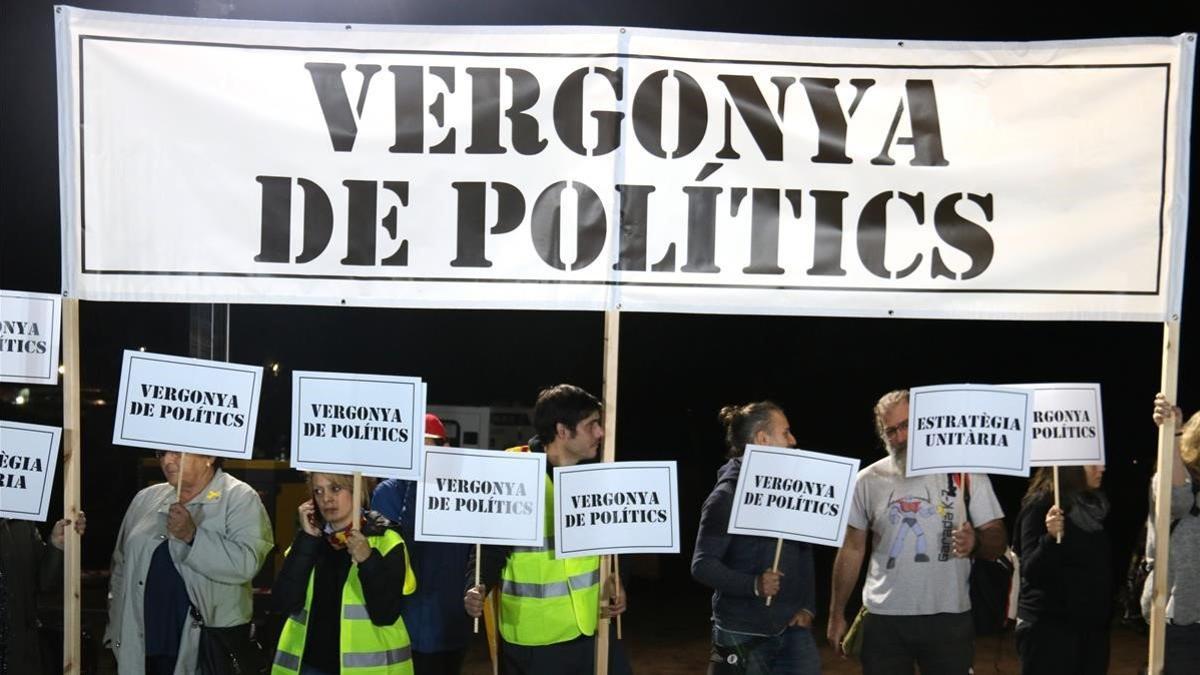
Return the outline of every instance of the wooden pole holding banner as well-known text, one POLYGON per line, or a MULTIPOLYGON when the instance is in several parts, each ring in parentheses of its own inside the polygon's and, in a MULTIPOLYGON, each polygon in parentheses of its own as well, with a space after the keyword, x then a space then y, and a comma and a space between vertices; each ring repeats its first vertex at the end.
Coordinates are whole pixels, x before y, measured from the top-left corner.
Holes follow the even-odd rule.
MULTIPOLYGON (((614 590, 618 603, 620 603, 623 590, 620 576, 619 561, 619 555, 612 556, 613 568, 613 574, 615 579, 614 590)), ((616 616, 617 634, 617 640, 623 639, 622 630, 621 615, 616 616)))
POLYGON ((360 531, 361 524, 362 498, 362 476, 361 472, 355 471, 353 474, 353 484, 352 497, 353 501, 351 529, 355 532, 360 531))
MULTIPOLYGON (((1059 468, 1056 464, 1053 468, 1053 490, 1054 506, 1061 509, 1060 502, 1059 468)), ((1056 543, 1061 544, 1062 540, 1062 532, 1060 531, 1056 536, 1056 543)))
MULTIPOLYGON (((602 457, 602 462, 613 462, 615 458, 619 339, 620 325, 620 314, 618 309, 605 310, 604 335, 603 388, 604 434, 602 457)), ((596 653, 595 663, 597 675, 608 675, 609 619, 603 617, 598 620, 595 643, 596 653)), ((608 569, 609 565, 608 556, 602 556, 600 563, 600 598, 602 603, 607 600, 604 593, 607 583, 608 569)), ((618 628, 620 625, 620 617, 618 617, 618 628)))
MULTIPOLYGON (((477 588, 481 584, 481 545, 477 543, 475 546, 475 568, 474 583, 477 588)), ((479 617, 474 617, 474 633, 478 635, 479 629, 479 617)))
MULTIPOLYGON (((1159 428, 1157 472, 1157 488, 1154 507, 1155 518, 1153 523, 1155 535, 1154 566, 1151 579, 1152 585, 1148 671, 1149 675, 1158 675, 1163 672, 1165 640, 1168 559, 1169 551, 1171 491, 1175 446, 1175 415, 1169 415, 1159 428)), ((1164 324, 1163 341, 1162 372, 1160 390, 1172 404, 1176 403, 1180 331, 1179 320, 1177 314, 1164 324)))
MULTIPOLYGON (((778 571, 782 548, 783 542, 783 538, 778 538, 775 550, 772 568, 772 572, 778 573, 778 571)), ((769 607, 772 604, 773 596, 767 596, 765 605, 769 607)))
MULTIPOLYGON (((62 304, 62 332, 64 366, 63 383, 63 478, 64 517, 73 524, 77 522, 80 513, 81 441, 80 324, 78 299, 66 298, 62 304)), ((82 664, 81 641, 81 537, 72 525, 64 528, 63 609, 63 674, 79 675, 82 664)))

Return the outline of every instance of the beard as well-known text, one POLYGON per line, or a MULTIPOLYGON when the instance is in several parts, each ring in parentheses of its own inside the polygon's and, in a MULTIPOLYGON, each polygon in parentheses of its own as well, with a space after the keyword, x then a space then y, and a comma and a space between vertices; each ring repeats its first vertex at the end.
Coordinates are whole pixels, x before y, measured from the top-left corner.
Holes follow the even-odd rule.
POLYGON ((887 444, 887 450, 890 456, 896 461, 900 463, 904 463, 906 459, 907 443, 903 442, 904 443, 892 444, 887 444))

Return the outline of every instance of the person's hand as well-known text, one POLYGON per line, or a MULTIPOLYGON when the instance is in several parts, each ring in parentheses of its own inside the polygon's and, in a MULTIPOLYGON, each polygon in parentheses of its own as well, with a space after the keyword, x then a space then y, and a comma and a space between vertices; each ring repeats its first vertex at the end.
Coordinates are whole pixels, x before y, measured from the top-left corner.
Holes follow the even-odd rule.
POLYGON ((299 505, 298 510, 299 521, 302 529, 306 534, 315 537, 321 537, 322 533, 316 523, 316 507, 313 501, 310 499, 299 505))
POLYGON ((468 615, 477 618, 481 616, 483 612, 484 598, 486 594, 486 587, 482 584, 478 584, 473 587, 468 589, 464 597, 464 609, 468 615))
MULTIPOLYGON (((65 532, 66 526, 71 525, 73 521, 64 518, 57 521, 53 526, 50 537, 50 543, 56 548, 60 550, 64 550, 65 538, 65 532)), ((81 537, 84 533, 86 528, 86 515, 80 510, 74 524, 74 529, 81 537)))
POLYGON ((372 550, 369 543, 364 535, 358 530, 352 530, 346 537, 347 543, 347 551, 356 564, 360 564, 366 561, 370 556, 372 550))
POLYGON ((1153 418, 1156 425, 1162 426, 1169 416, 1173 416, 1175 423, 1177 427, 1181 424, 1183 416, 1182 410, 1178 407, 1173 405, 1161 391, 1156 396, 1154 400, 1154 407, 1153 418))
POLYGON ((167 520, 167 530, 170 535, 188 544, 192 543, 197 529, 188 509, 182 504, 177 502, 170 505, 167 520))
POLYGON ((784 575, 782 572, 767 570, 758 576, 755 583, 760 597, 768 598, 776 595, 779 591, 781 584, 781 580, 784 575))
POLYGON ((1057 506, 1052 506, 1046 515, 1045 522, 1047 533, 1056 539, 1062 536, 1064 529, 1064 515, 1061 509, 1057 506))
POLYGON ((976 534, 974 529, 970 522, 964 522, 953 534, 953 556, 960 558, 965 558, 970 556, 974 550, 976 539, 976 534))
POLYGON ((627 596, 624 592, 624 590, 617 581, 617 575, 609 575, 606 580, 605 595, 607 598, 607 603, 602 604, 600 608, 600 614, 601 618, 611 618, 619 615, 625 612, 627 608, 627 596))
POLYGON ((848 628, 846 620, 842 612, 832 612, 827 625, 827 640, 837 654, 844 658, 848 657, 843 650, 842 643, 848 628))
POLYGON ((807 629, 811 628, 813 620, 813 615, 806 610, 798 610, 793 616, 789 622, 788 626, 797 626, 807 629))

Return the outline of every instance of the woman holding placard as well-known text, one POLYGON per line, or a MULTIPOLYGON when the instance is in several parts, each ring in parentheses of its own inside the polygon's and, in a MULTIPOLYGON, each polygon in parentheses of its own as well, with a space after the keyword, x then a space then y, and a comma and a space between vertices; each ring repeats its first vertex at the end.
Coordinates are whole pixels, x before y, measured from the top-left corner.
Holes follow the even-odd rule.
MULTIPOLYGON (((1164 665, 1164 673, 1171 675, 1200 672, 1200 413, 1196 413, 1184 424, 1181 410, 1160 394, 1155 398, 1154 421, 1161 426, 1171 414, 1176 420, 1174 463, 1172 474, 1169 537, 1164 665)), ((1152 575, 1147 578, 1142 598, 1143 615, 1149 621, 1153 579, 1152 575)), ((1153 556, 1155 548, 1153 516, 1151 512, 1151 526, 1148 530, 1147 554, 1153 556)), ((1157 475, 1151 488, 1157 490, 1157 475)))
POLYGON ((815 580, 811 547, 808 543, 729 534, 727 529, 746 444, 791 448, 796 444, 786 414, 775 404, 766 400, 739 406, 725 406, 718 415, 724 428, 729 459, 719 470, 717 483, 704 504, 691 568, 694 579, 713 588, 713 639, 708 673, 815 675, 820 672, 820 660, 810 627, 815 616, 815 580))
POLYGON ((1059 467, 1059 506, 1055 506, 1054 467, 1040 467, 1032 479, 1017 519, 1015 549, 1020 558, 1021 579, 1015 636, 1022 674, 1102 674, 1107 672, 1109 657, 1109 629, 1112 607, 1110 541, 1104 526, 1110 503, 1100 489, 1104 465, 1059 467))
POLYGON ((104 642, 114 650, 121 674, 196 674, 201 660, 234 650, 243 658, 255 648, 251 643, 252 594, 251 581, 273 547, 271 524, 256 490, 220 470, 221 459, 205 455, 157 452, 166 482, 146 487, 134 497, 124 517, 111 562, 109 620, 104 642))
POLYGON ((403 595, 411 594, 417 588, 403 539, 386 518, 372 512, 363 514, 363 507, 373 488, 373 480, 365 477, 360 504, 354 504, 352 477, 314 472, 307 477, 312 498, 298 507, 301 529, 289 550, 272 592, 274 609, 289 616, 280 635, 272 672, 276 674, 325 675, 360 672, 411 675, 413 671, 410 640, 400 613, 403 595))

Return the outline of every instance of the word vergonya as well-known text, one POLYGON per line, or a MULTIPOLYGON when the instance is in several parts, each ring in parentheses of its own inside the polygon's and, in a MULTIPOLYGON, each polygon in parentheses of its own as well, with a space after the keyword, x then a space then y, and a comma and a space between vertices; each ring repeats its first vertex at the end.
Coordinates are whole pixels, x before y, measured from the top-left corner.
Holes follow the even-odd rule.
MULTIPOLYGON (((405 428, 367 424, 303 422, 301 434, 305 437, 392 442, 397 443, 407 443, 410 437, 410 430, 405 428)), ((400 409, 381 406, 350 406, 334 404, 311 404, 313 416, 320 419, 348 420, 400 424, 404 424, 400 409)))
POLYGON ((772 492, 762 492, 746 491, 743 500, 743 504, 773 508, 781 508, 828 516, 837 516, 840 511, 840 504, 823 500, 836 498, 833 485, 819 482, 762 475, 754 475, 755 488, 759 490, 768 490, 772 492))
POLYGON ((0 352, 43 354, 48 351, 48 344, 46 340, 40 338, 41 333, 36 322, 5 320, 0 322, 0 352))
POLYGON ((142 397, 171 403, 153 403, 141 401, 130 401, 128 414, 189 422, 240 428, 245 425, 245 414, 240 412, 229 412, 211 409, 211 407, 238 410, 238 398, 236 394, 148 384, 140 384, 142 397), (199 408, 176 404, 190 404, 199 408))
MULTIPOLYGON (((875 94, 873 79, 852 79, 853 102, 845 107, 837 94, 838 79, 779 75, 768 78, 732 74, 718 75, 710 90, 682 70, 660 70, 645 77, 635 89, 629 121, 619 110, 584 110, 584 80, 612 87, 614 108, 623 90, 624 68, 582 67, 564 78, 553 98, 553 120, 539 120, 531 109, 541 96, 538 77, 521 68, 461 68, 471 85, 459 90, 471 142, 461 151, 474 155, 537 155, 550 145, 542 131, 552 126, 562 146, 583 157, 601 157, 619 149, 630 125, 640 147, 657 159, 676 162, 707 146, 714 148, 711 160, 697 165, 699 183, 726 163, 742 160, 732 132, 736 118, 758 151, 745 160, 783 165, 798 159, 786 155, 785 129, 798 106, 784 106, 790 92, 807 100, 819 139, 808 161, 828 165, 852 164, 845 141, 856 109, 881 105, 896 109, 889 128, 879 130, 882 148, 869 164, 883 168, 897 165, 891 154, 898 144, 912 147, 911 167, 947 168, 933 80, 907 79, 890 94, 875 94), (677 146, 668 152, 663 139, 664 83, 670 77, 677 93, 677 146), (723 119, 710 124, 706 91, 723 91, 723 119), (584 125, 596 126, 595 146, 584 146, 584 125), (711 127, 725 130, 721 143, 704 143, 711 127), (501 78, 512 87, 511 102, 502 107, 501 78), (906 115, 912 136, 898 136, 901 121, 906 115), (508 137, 501 139, 502 120, 508 120, 508 137), (763 93, 774 90, 774 106, 763 93)), ((619 184, 619 255, 614 270, 718 274, 717 214, 726 210, 734 218, 750 196, 750 253, 743 274, 780 275, 788 271, 779 264, 781 212, 789 207, 793 218, 812 218, 813 254, 805 276, 846 277, 842 261, 848 193, 834 186, 774 187, 690 185, 673 194, 654 185, 619 184), (649 255, 650 198, 682 200, 672 211, 686 213, 686 262, 676 265, 677 240, 649 255)), ((600 260, 609 228, 602 193, 582 182, 562 180, 540 189, 527 216, 532 245, 539 258, 552 269, 579 271, 600 260), (576 260, 568 263, 561 256, 563 194, 572 190, 578 199, 576 260)), ((452 125, 458 67, 389 65, 393 89, 394 153, 439 155, 459 153, 458 129, 452 125), (437 120, 440 140, 425 142, 426 120, 437 120), (439 90, 428 105, 424 96, 427 87, 439 90)), ((339 263, 349 266, 408 266, 410 241, 402 236, 400 210, 410 204, 409 180, 342 180, 347 192, 346 253, 339 263), (381 222, 376 221, 381 191, 392 202, 381 222), (380 223, 393 243, 382 253, 377 246, 380 223)), ((333 210, 326 189, 305 177, 258 175, 262 200, 260 249, 254 260, 261 263, 290 263, 293 188, 302 191, 303 246, 294 263, 310 263, 328 248, 334 231, 333 210)), ((451 268, 487 268, 494 264, 486 255, 486 238, 511 233, 527 220, 526 192, 505 181, 454 181, 458 219, 455 257, 447 262, 451 268), (486 221, 489 210, 497 214, 495 222, 486 221), (496 196, 489 208, 489 190, 496 196)), ((977 221, 993 221, 993 194, 961 192, 931 197, 933 227, 940 241, 970 259, 965 269, 951 267, 940 245, 929 249, 929 277, 964 281, 982 275, 992 262, 995 247, 990 232, 977 221)), ((357 64, 358 105, 351 105, 344 63, 307 63, 333 152, 352 152, 364 114, 366 104, 379 64, 357 64)), ((855 246, 862 268, 882 279, 901 279, 916 273, 927 253, 913 250, 905 265, 892 269, 885 264, 889 203, 899 200, 919 226, 926 223, 926 194, 887 190, 852 205, 859 213, 855 246)))
POLYGON ((1032 439, 1061 439, 1096 438, 1098 432, 1096 426, 1090 425, 1091 417, 1087 409, 1072 410, 1034 411, 1033 418, 1032 439), (1046 426, 1057 424, 1062 426, 1046 426))

